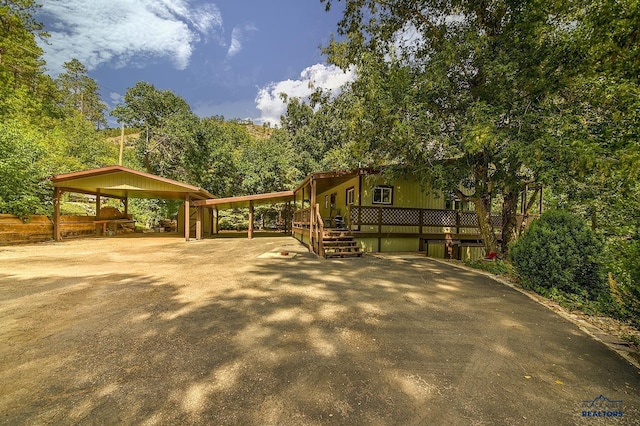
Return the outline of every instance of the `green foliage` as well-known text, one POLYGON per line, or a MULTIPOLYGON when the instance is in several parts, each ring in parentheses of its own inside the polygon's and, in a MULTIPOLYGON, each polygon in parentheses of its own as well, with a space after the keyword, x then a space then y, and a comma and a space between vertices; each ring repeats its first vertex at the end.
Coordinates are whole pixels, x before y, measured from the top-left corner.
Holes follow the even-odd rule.
POLYGON ((20 126, 14 122, 0 122, 0 213, 14 214, 22 217, 26 217, 31 214, 43 214, 48 212, 48 208, 43 202, 43 193, 48 189, 43 180, 47 173, 42 167, 42 161, 45 151, 39 140, 37 135, 20 126))
POLYGON ((632 238, 626 239, 618 239, 611 241, 608 246, 609 259, 608 266, 610 273, 609 278, 609 282, 611 293, 611 313, 620 318, 630 321, 636 328, 640 329, 640 234, 636 233, 632 238))
POLYGON ((188 180, 188 171, 184 168, 185 160, 184 155, 194 142, 198 119, 191 111, 190 107, 184 99, 168 90, 157 90, 154 85, 140 81, 133 87, 128 89, 124 97, 124 103, 115 107, 111 114, 126 125, 144 129, 135 145, 137 155, 147 172, 178 180, 188 180))
POLYGON ((234 156, 236 149, 249 143, 251 139, 246 130, 246 126, 233 122, 226 122, 220 118, 213 117, 199 120, 193 144, 190 144, 185 155, 185 168, 188 169, 189 178, 192 183, 205 189, 219 197, 238 195, 240 180, 237 163, 234 156))
POLYGON ((135 198, 130 200, 128 210, 138 222, 144 224, 144 228, 151 228, 157 225, 160 220, 165 219, 176 219, 180 205, 180 201, 170 200, 148 199, 139 199, 135 198))
POLYGON ((604 279, 603 266, 604 257, 602 241, 581 219, 567 212, 561 211, 548 211, 539 219, 534 221, 530 227, 511 248, 510 254, 514 267, 524 286, 543 293, 557 292, 574 295, 583 300, 596 300, 606 293, 606 283, 604 279))
POLYGON ((299 182, 300 175, 298 171, 292 164, 292 158, 294 158, 294 151, 291 146, 287 134, 281 131, 275 131, 268 140, 253 140, 239 148, 236 153, 236 159, 238 166, 238 170, 242 180, 242 193, 251 194, 273 192, 289 189, 299 182))
POLYGON ((104 114, 107 105, 100 99, 98 84, 91 78, 87 74, 87 68, 75 58, 63 65, 66 71, 57 77, 56 83, 60 92, 62 106, 80 114, 86 120, 94 123, 95 127, 106 126, 106 120, 104 114))
POLYGON ((488 272, 495 275, 504 276, 513 276, 513 267, 509 262, 501 260, 490 261, 478 260, 473 261, 466 261, 465 264, 470 267, 488 272))

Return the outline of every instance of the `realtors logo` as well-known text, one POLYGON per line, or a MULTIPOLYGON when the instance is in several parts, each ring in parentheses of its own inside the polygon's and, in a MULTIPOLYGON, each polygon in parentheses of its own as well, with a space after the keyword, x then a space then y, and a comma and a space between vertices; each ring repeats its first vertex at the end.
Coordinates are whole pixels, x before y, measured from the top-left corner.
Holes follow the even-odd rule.
POLYGON ((622 417, 623 415, 622 406, 623 400, 611 400, 602 394, 592 400, 588 400, 582 401, 582 417, 622 417))

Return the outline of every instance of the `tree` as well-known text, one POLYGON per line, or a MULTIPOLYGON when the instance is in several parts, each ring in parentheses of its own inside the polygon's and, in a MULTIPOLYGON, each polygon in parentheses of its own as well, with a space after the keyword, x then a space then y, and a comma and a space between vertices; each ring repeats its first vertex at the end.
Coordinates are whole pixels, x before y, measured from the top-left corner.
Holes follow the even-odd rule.
MULTIPOLYGON (((572 66, 581 59, 580 52, 569 43, 572 17, 562 3, 497 1, 489 5, 482 2, 454 1, 450 2, 407 0, 366 0, 357 2, 347 2, 343 18, 338 27, 338 33, 346 38, 343 42, 332 41, 326 49, 330 61, 344 68, 355 64, 358 78, 352 85, 353 94, 361 100, 354 116, 360 145, 371 159, 398 173, 412 172, 436 189, 455 192, 474 204, 486 251, 498 251, 490 220, 492 200, 499 195, 504 199, 505 218, 502 250, 506 251, 513 229, 517 195, 526 184, 538 181, 540 176, 529 157, 531 146, 537 146, 546 128, 540 124, 540 116, 548 114, 548 97, 564 87, 574 72, 572 66)), ((332 0, 320 0, 330 8, 332 0)))
POLYGON ((296 158, 286 131, 276 130, 268 140, 253 139, 238 148, 235 155, 241 179, 241 189, 244 194, 251 194, 272 192, 290 189, 299 181, 300 173, 294 166, 292 159, 296 158))
POLYGON ((62 73, 57 77, 56 82, 61 94, 61 102, 63 107, 77 112, 90 122, 94 123, 95 127, 106 126, 106 120, 104 114, 107 106, 102 100, 99 93, 98 84, 91 78, 87 74, 86 67, 78 60, 75 58, 63 65, 66 72, 62 73))
POLYGON ((0 0, 0 118, 5 119, 18 119, 22 121, 29 121, 40 124, 49 117, 58 117, 59 113, 56 107, 57 96, 55 86, 48 76, 44 74, 44 61, 42 57, 43 51, 36 42, 36 36, 44 40, 49 36, 43 29, 43 25, 33 18, 39 6, 33 0, 0 0))
POLYGON ((225 122, 223 117, 212 117, 201 119, 198 124, 195 139, 195 143, 190 145, 185 157, 190 174, 193 183, 209 191, 219 197, 238 195, 240 180, 235 154, 236 149, 249 143, 250 138, 244 126, 230 122, 225 122))
POLYGON ((47 213, 47 206, 42 202, 46 184, 44 180, 47 170, 42 163, 45 151, 37 135, 14 121, 0 123, 0 213, 14 214, 20 216, 27 216, 31 214, 47 213))
POLYGON ((124 103, 115 107, 110 114, 128 126, 138 127, 145 130, 136 143, 136 151, 145 169, 149 172, 176 179, 182 179, 190 175, 185 168, 184 155, 190 144, 194 143, 195 130, 197 126, 198 120, 185 100, 168 90, 157 90, 151 83, 139 82, 133 87, 128 89, 124 97, 124 103))

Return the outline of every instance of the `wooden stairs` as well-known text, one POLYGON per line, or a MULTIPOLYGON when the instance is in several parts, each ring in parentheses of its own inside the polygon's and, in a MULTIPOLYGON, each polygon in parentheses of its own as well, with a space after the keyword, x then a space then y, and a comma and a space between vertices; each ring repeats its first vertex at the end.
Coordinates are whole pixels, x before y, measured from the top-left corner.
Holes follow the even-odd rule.
POLYGON ((324 258, 338 258, 361 257, 363 253, 360 250, 358 244, 348 230, 332 229, 334 230, 325 230, 323 234, 323 238, 324 258))

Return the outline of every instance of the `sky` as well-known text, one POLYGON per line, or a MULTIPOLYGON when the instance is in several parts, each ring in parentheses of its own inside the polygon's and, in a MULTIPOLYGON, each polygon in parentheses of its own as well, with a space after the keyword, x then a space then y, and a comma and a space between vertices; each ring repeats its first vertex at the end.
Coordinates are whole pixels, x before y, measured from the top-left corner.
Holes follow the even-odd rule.
MULTIPOLYGON (((251 119, 255 124, 269 123, 276 126, 286 109, 278 94, 285 92, 290 96, 305 97, 317 86, 335 90, 354 77, 328 64, 319 47, 327 45, 341 17, 342 3, 334 3, 329 13, 318 0, 41 0, 42 6, 37 16, 51 36, 46 44, 41 44, 48 73, 54 77, 63 70, 62 65, 75 57, 87 67, 89 76, 99 84, 102 97, 110 109, 121 102, 126 90, 142 80, 150 83, 160 90, 168 89, 185 99, 195 113, 202 117, 221 115, 228 119, 251 119)), ((109 125, 116 126, 114 119, 110 118, 109 125)))

